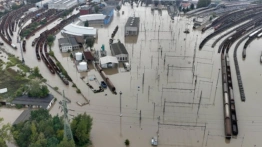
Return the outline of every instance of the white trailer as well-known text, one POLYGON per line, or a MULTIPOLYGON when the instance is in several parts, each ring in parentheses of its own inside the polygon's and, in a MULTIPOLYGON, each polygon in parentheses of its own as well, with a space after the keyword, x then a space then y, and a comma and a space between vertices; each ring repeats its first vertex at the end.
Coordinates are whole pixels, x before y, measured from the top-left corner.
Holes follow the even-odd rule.
POLYGON ((17 48, 15 44, 11 44, 11 45, 14 49, 18 49, 17 48))

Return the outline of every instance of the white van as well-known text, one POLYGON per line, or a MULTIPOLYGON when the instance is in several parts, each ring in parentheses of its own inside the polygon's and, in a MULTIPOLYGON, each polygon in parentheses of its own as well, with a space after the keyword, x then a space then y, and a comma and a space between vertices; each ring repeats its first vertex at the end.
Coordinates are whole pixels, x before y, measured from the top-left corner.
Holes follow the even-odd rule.
POLYGON ((17 48, 15 44, 11 44, 11 45, 14 49, 18 49, 17 48))

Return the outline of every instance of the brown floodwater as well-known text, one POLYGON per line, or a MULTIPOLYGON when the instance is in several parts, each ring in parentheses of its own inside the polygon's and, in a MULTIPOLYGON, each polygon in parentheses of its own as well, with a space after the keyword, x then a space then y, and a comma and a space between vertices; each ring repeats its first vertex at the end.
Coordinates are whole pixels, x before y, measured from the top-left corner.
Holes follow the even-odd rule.
MULTIPOLYGON (((110 55, 109 42, 111 34, 118 24, 119 28, 114 39, 124 42, 129 54, 130 62, 132 68, 130 72, 126 72, 121 65, 118 69, 106 69, 105 72, 115 86, 117 93, 122 92, 122 117, 120 117, 120 95, 114 95, 108 89, 101 93, 95 94, 84 84, 88 82, 97 89, 99 85, 96 81, 90 81, 94 75, 100 83, 102 79, 97 71, 89 64, 90 68, 89 72, 78 73, 75 65, 68 55, 62 54, 58 48, 58 39, 62 37, 60 33, 57 34, 52 49, 59 60, 82 93, 91 103, 82 107, 78 106, 76 102, 85 103, 85 99, 70 85, 66 87, 57 75, 52 75, 43 62, 36 59, 34 47, 30 47, 33 39, 46 29, 50 29, 60 21, 55 21, 26 41, 27 51, 23 54, 26 64, 31 67, 37 66, 49 85, 59 87, 60 91, 64 90, 66 97, 70 98, 72 102, 68 104, 70 120, 74 116, 85 112, 93 117, 93 125, 91 133, 91 137, 94 147, 123 147, 125 139, 129 139, 131 143, 130 147, 151 147, 150 139, 157 135, 159 115, 159 147, 176 146, 189 147, 219 147, 223 146, 238 147, 262 146, 261 138, 262 132, 261 102, 262 70, 259 60, 261 53, 261 45, 260 40, 256 40, 247 48, 247 58, 243 61, 241 57, 243 44, 241 44, 237 53, 247 101, 241 103, 233 61, 233 46, 229 53, 231 63, 239 131, 239 135, 229 141, 225 141, 224 130, 221 77, 218 72, 220 67, 220 56, 217 52, 220 41, 213 49, 211 45, 220 35, 208 41, 201 51, 197 50, 201 41, 214 30, 207 30, 203 35, 201 32, 192 30, 193 18, 177 17, 172 22, 166 10, 160 12, 156 10, 152 12, 150 7, 131 7, 127 5, 121 8, 120 13, 115 12, 113 20, 109 26, 95 26, 98 30, 98 38, 93 48, 99 51, 103 43, 106 50, 110 55), (140 31, 138 37, 124 37, 124 27, 128 17, 134 15, 140 18, 140 31), (196 50, 195 67, 192 66, 195 46, 196 50), (191 29, 189 35, 182 32, 187 28, 191 29), (197 82, 195 87, 195 80, 197 75, 197 82), (85 77, 82 81, 79 77, 85 77), (125 11, 123 16, 121 12, 125 11)), ((62 115, 58 102, 49 110, 52 115, 62 115)), ((4 48, 11 53, 21 58, 21 52, 5 45, 4 48)), ((10 117, 9 113, 1 113, 2 117, 14 120, 22 112, 18 111, 15 116, 10 117)), ((50 89, 51 93, 61 101, 62 97, 50 89)), ((1 109, 1 111, 14 111, 9 109, 1 109)))

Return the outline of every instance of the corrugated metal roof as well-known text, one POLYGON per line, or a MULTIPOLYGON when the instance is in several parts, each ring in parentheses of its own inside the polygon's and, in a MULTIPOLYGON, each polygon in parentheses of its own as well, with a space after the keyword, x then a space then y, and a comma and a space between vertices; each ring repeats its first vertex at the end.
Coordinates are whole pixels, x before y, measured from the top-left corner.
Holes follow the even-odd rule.
POLYGON ((100 60, 101 65, 102 64, 113 63, 117 63, 118 65, 118 61, 116 57, 110 56, 104 56, 106 57, 101 57, 100 60))
POLYGON ((114 55, 127 54, 128 54, 128 53, 124 45, 122 44, 124 43, 119 42, 111 44, 111 50, 113 50, 114 54, 114 55))
POLYGON ((106 16, 107 15, 99 14, 89 14, 87 15, 83 15, 78 18, 82 21, 87 21, 100 20, 104 20, 106 16))
POLYGON ((2 88, 4 89, 0 89, 0 93, 6 93, 7 92, 7 88, 2 88))
POLYGON ((64 27, 62 32, 73 35, 83 36, 84 35, 89 35, 96 36, 97 30, 95 28, 91 27, 84 27, 73 24, 70 24, 64 27))

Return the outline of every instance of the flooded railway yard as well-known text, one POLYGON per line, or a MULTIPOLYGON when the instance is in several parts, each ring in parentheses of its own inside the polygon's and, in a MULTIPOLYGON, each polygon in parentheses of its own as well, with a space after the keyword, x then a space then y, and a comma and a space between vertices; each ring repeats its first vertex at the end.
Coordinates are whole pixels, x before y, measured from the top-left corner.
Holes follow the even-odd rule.
MULTIPOLYGON (((256 39, 247 46, 247 58, 242 61, 242 52, 245 41, 240 44, 237 51, 238 63, 240 68, 243 85, 245 92, 246 102, 241 102, 233 57, 234 47, 238 41, 234 42, 228 53, 231 67, 232 80, 238 127, 238 135, 229 140, 225 139, 224 118, 221 67, 221 56, 218 52, 219 45, 223 42, 222 38, 213 49, 211 44, 222 34, 226 33, 226 31, 212 38, 199 51, 199 44, 205 37, 212 33, 214 29, 209 29, 202 33, 198 30, 193 30, 193 18, 176 16, 172 22, 166 10, 152 12, 150 7, 137 7, 131 8, 128 3, 120 9, 126 13, 115 12, 113 20, 109 26, 95 26, 98 30, 98 36, 93 48, 99 50, 104 43, 105 49, 110 55, 109 40, 114 29, 118 24, 119 28, 114 38, 115 41, 120 40, 125 46, 129 54, 129 60, 132 71, 126 72, 120 63, 119 68, 104 69, 105 74, 109 77, 116 88, 116 96, 107 88, 104 92, 95 93, 86 85, 88 81, 96 90, 99 84, 91 79, 95 76, 99 82, 103 80, 94 66, 90 62, 88 72, 78 72, 74 62, 67 53, 61 53, 58 47, 58 39, 62 37, 61 32, 57 34, 52 49, 55 55, 84 96, 76 93, 76 88, 72 87, 72 82, 67 87, 58 76, 51 73, 42 60, 38 61, 35 54, 35 47, 31 46, 32 41, 44 31, 53 27, 59 23, 61 19, 56 20, 26 40, 26 50, 23 54, 25 64, 32 68, 39 67, 41 73, 51 87, 58 87, 61 93, 63 89, 65 94, 72 102, 67 104, 70 119, 78 114, 85 112, 93 117, 93 127, 91 133, 91 139, 94 147, 123 147, 125 138, 130 140, 130 147, 149 147, 151 138, 158 135, 158 146, 163 147, 169 146, 194 147, 200 147, 204 146, 213 147, 229 146, 238 147, 262 146, 261 138, 262 132, 262 120, 260 102, 262 80, 261 76, 262 70, 260 61, 261 49, 261 39, 256 39), (138 37, 124 37, 127 18, 134 15, 140 18, 140 28, 138 37), (81 106, 76 103, 86 103, 85 97, 90 100, 90 104, 81 106), (122 117, 120 117, 120 96, 122 101, 122 117), (190 34, 183 33, 188 27, 190 34)), ((1 108, 1 117, 5 117, 5 122, 12 122, 16 119, 9 119, 11 113, 18 116, 21 112, 20 110, 1 108)), ((16 40, 17 32, 15 32, 12 39, 19 49, 15 50, 5 43, 4 49, 22 59, 20 45, 16 40)), ((59 103, 57 101, 50 111, 51 115, 62 114, 59 103)), ((63 97, 50 88, 51 93, 60 101, 63 97)))

